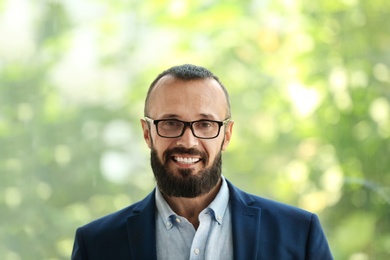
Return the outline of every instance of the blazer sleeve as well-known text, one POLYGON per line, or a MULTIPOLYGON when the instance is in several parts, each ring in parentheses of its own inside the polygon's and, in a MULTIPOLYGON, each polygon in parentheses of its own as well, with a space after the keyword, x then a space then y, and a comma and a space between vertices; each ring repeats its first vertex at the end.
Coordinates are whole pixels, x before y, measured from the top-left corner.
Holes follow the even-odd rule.
POLYGON ((307 250, 306 255, 306 259, 309 260, 332 260, 333 258, 326 238, 317 215, 313 214, 312 213, 311 223, 309 231, 306 250, 307 250))

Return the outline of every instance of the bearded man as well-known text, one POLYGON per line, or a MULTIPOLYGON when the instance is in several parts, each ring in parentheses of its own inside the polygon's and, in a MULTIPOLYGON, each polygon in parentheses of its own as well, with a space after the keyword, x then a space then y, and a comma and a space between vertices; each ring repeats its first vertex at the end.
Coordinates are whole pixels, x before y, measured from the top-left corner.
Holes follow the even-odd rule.
POLYGON ((145 199, 119 211, 94 221, 77 229, 72 259, 204 259, 282 259, 301 259, 324 260, 333 259, 326 238, 316 215, 294 207, 243 192, 236 187, 223 176, 221 171, 222 153, 228 146, 232 136, 234 122, 231 118, 231 111, 228 92, 218 78, 210 71, 202 67, 187 64, 173 67, 161 73, 151 84, 145 102, 144 117, 141 121, 143 137, 151 151, 151 166, 157 183, 156 187, 145 199))

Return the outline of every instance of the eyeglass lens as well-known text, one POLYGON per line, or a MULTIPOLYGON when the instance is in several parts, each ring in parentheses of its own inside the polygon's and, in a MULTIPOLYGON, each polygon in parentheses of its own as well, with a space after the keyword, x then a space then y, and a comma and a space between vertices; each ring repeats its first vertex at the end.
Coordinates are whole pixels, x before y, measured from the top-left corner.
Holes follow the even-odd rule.
MULTIPOLYGON (((201 138, 212 138, 217 136, 219 132, 220 126, 217 122, 210 121, 206 120, 202 120, 191 123, 191 127, 194 135, 201 138)), ((168 137, 178 137, 182 135, 185 129, 186 123, 176 120, 163 120, 158 122, 157 128, 158 132, 161 136, 168 137)))

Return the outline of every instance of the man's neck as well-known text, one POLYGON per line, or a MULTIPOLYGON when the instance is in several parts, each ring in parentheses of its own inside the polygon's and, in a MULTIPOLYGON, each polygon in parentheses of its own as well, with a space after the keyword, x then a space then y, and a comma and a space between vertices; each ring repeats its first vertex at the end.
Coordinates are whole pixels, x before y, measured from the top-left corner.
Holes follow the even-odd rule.
POLYGON ((162 194, 165 200, 174 212, 178 215, 186 218, 193 225, 196 230, 199 225, 199 221, 198 217, 201 211, 207 207, 216 197, 220 189, 222 183, 222 179, 220 179, 215 187, 211 191, 204 195, 198 197, 192 198, 176 197, 172 197, 168 196, 163 193, 162 194))

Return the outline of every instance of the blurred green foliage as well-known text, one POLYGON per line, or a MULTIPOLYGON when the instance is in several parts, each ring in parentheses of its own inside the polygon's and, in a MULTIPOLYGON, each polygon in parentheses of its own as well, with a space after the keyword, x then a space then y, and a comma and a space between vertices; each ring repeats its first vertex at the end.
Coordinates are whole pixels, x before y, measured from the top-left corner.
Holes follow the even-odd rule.
POLYGON ((143 114, 143 101, 149 84, 159 72, 173 65, 191 63, 208 67, 219 76, 230 92, 235 126, 233 140, 224 157, 224 175, 240 187, 250 192, 304 208, 319 215, 336 259, 388 259, 390 255, 390 36, 390 2, 383 0, 289 1, 246 0, 206 1, 155 0, 145 1, 64 1, 2 0, 0 4, 0 170, 0 258, 8 260, 25 259, 69 259, 75 230, 79 226, 141 199, 155 186, 149 164, 149 153, 143 141, 139 121, 143 114))

